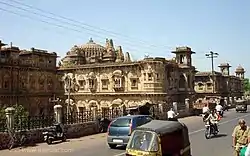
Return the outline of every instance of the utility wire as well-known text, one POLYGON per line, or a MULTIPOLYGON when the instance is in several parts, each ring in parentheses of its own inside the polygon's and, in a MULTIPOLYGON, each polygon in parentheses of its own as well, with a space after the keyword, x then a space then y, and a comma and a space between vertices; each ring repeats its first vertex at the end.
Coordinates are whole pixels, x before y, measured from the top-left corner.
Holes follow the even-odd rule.
MULTIPOLYGON (((65 26, 61 25, 51 22, 46 21, 41 19, 34 18, 30 16, 23 14, 18 13, 10 10, 6 9, 0 7, 0 10, 5 12, 17 15, 21 17, 23 17, 33 20, 41 22, 47 24, 57 27, 73 31, 78 33, 82 33, 84 32, 76 29, 75 29, 65 26)), ((134 48, 127 47, 125 48, 131 51, 136 51, 140 50, 135 48, 137 47, 133 46, 134 48)), ((99 35, 87 32, 86 33, 99 38, 103 39, 103 37, 99 35)), ((102 42, 100 43, 104 44, 106 43, 102 42)), ((147 50, 145 51, 144 49, 144 52, 147 52, 147 50)))
MULTIPOLYGON (((78 25, 72 24, 71 23, 56 19, 56 18, 44 15, 28 10, 21 7, 19 7, 3 2, 0 1, 0 4, 3 4, 17 9, 30 13, 34 14, 41 17, 46 17, 46 18, 61 22, 62 23, 72 25, 76 27, 82 27, 80 28, 84 29, 86 28, 78 25)), ((139 44, 139 45, 128 43, 127 44, 133 47, 138 47, 138 46, 146 48, 145 47, 145 45, 139 44)), ((99 36, 97 37, 102 38, 102 36, 91 33, 87 33, 90 34, 93 36, 99 36)), ((152 46, 148 45, 146 45, 147 48, 153 48, 152 46)), ((88 29, 86 30, 91 31, 92 31, 94 30, 88 29)), ((95 32, 99 33, 103 33, 101 32, 95 31, 95 32)), ((80 30, 77 31, 81 32, 80 30)), ((133 41, 132 43, 134 43, 133 41)))
MULTIPOLYGON (((47 21, 34 18, 31 17, 26 15, 14 12, 10 10, 5 9, 0 7, 0 10, 8 13, 16 15, 22 17, 33 20, 41 22, 47 24, 57 27, 70 30, 73 31, 82 33, 81 31, 74 29, 64 26, 60 25, 50 22, 47 21)), ((138 51, 132 48, 126 48, 128 49, 134 51, 132 50, 136 51, 138 51)), ((79 36, 78 36, 76 37, 83 38, 79 36)), ((93 35, 97 36, 95 34, 91 34, 93 35)), ((100 42, 103 44, 104 44, 104 42, 100 42)), ((59 33, 59 34, 63 35, 60 33, 59 33)))
POLYGON ((102 31, 108 33, 113 34, 111 35, 119 36, 129 39, 131 39, 138 42, 139 40, 139 42, 147 45, 151 47, 157 47, 168 48, 172 49, 172 47, 168 46, 157 46, 147 42, 131 37, 129 37, 129 36, 114 32, 97 27, 87 24, 83 22, 82 22, 69 18, 53 13, 36 7, 14 0, 7 0, 17 4, 28 7, 29 8, 42 12, 43 14, 46 13, 65 20, 76 23, 80 23, 78 25, 74 25, 79 27, 79 26, 85 29, 92 31, 95 31, 93 30, 92 29, 96 29, 100 30, 100 31, 96 31, 96 32, 100 33, 101 30, 102 31), (87 28, 85 28, 88 27, 93 28, 91 29, 87 28), (85 27, 83 27, 83 25, 85 26, 87 26, 85 27))
MULTIPOLYGON (((131 39, 131 37, 117 33, 100 28, 89 25, 85 23, 81 22, 59 15, 47 11, 30 5, 25 4, 15 0, 7 0, 20 5, 25 6, 31 9, 37 10, 40 12, 49 14, 55 16, 53 17, 48 16, 40 14, 36 12, 25 9, 21 7, 16 6, 8 3, 2 2, 0 0, 0 3, 17 9, 42 17, 46 17, 46 18, 50 19, 66 24, 71 25, 75 27, 79 27, 85 30, 102 34, 104 33, 102 31, 118 36, 121 36, 126 38, 131 39), (60 18, 66 20, 68 20, 66 21, 61 20, 55 17, 59 17, 60 18), (93 29, 95 29, 102 30, 101 31, 94 30, 93 29), (74 22, 76 23, 74 23, 69 23, 71 22, 74 22), (83 25, 87 26, 85 27, 81 25, 83 25), (80 23, 78 24, 74 24, 77 23, 80 23), (68 23, 67 21, 70 21, 68 23), (91 27, 89 28, 86 28, 88 27, 91 27)), ((138 46, 143 47, 147 46, 147 48, 156 48, 160 46, 149 44, 148 44, 144 41, 139 40, 135 40, 138 42, 138 41, 145 44, 134 45, 136 44, 127 43, 128 45, 132 45, 132 47, 137 47, 138 46)), ((42 20, 40 20, 41 22, 46 23, 51 25, 55 25, 58 27, 70 30, 74 30, 73 31, 82 33, 82 31, 68 27, 60 25, 46 21, 42 20)), ((103 39, 103 36, 87 32, 87 34, 103 39)), ((9 11, 5 9, 0 9, 3 11, 8 12, 13 14, 13 13, 13 11, 9 11)), ((40 21, 34 18, 28 17, 30 19, 38 21, 40 21)), ((169 49, 173 49, 167 46, 165 46, 163 47, 168 47, 169 49)), ((17 15, 19 13, 14 13, 15 14, 17 15)), ((132 49, 130 48, 126 47, 128 49, 132 49)), ((20 15, 23 16, 27 16, 25 15, 20 15)), ((166 52, 169 53, 169 52, 170 51, 166 52)), ((133 41, 132 43, 134 43, 133 41)), ((133 49, 135 48, 131 48, 133 49)))

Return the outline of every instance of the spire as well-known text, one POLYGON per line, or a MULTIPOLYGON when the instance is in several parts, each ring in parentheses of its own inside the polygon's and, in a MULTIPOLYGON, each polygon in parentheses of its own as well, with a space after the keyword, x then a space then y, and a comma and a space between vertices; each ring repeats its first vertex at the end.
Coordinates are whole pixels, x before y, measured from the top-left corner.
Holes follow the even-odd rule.
POLYGON ((94 42, 92 38, 90 38, 89 41, 89 43, 93 43, 94 42))
POLYGON ((125 55, 124 62, 131 62, 131 60, 129 52, 126 52, 125 55))
POLYGON ((117 62, 123 62, 124 60, 124 55, 122 51, 122 47, 120 46, 117 47, 116 61, 117 62))
POLYGON ((6 45, 8 44, 4 44, 0 39, 0 49, 1 51, 1 47, 5 46, 6 45))

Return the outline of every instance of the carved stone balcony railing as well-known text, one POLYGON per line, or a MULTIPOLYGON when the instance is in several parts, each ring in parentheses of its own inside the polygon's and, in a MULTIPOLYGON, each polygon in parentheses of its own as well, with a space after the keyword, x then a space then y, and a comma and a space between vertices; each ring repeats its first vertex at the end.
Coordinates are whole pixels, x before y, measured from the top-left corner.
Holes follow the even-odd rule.
POLYGON ((124 89, 124 87, 120 84, 115 84, 114 87, 115 92, 116 91, 120 91, 124 89))

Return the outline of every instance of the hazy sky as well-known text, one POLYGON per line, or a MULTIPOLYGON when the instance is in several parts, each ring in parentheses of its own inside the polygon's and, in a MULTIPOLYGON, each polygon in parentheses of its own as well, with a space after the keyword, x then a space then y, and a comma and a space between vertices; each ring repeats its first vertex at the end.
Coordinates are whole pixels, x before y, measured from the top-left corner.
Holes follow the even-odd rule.
MULTIPOLYGON (((129 51, 134 59, 142 58, 146 54, 153 56, 169 57, 173 56, 170 52, 177 46, 190 46, 196 53, 193 57, 193 61, 198 70, 210 70, 211 66, 210 60, 205 57, 205 53, 212 51, 217 52, 221 55, 214 61, 216 65, 224 62, 228 62, 233 66, 231 70, 232 75, 237 66, 240 64, 248 71, 250 70, 248 53, 250 48, 250 0, 244 0, 239 1, 233 0, 134 0, 70 0, 0 0, 0 39, 4 42, 8 43, 13 42, 13 45, 18 46, 23 49, 29 49, 33 47, 44 49, 57 52, 61 57, 75 44, 79 45, 84 44, 92 37, 95 42, 103 44, 106 38, 112 38, 116 46, 121 45, 124 51, 129 51), (72 19, 75 21, 68 21, 55 15, 61 16, 72 19), (33 6, 33 8, 22 5, 14 2, 19 2, 33 6), (34 8, 39 8, 44 11, 38 10, 34 8), (48 14, 49 12, 54 14, 48 14)), ((247 72, 247 76, 250 76, 250 72, 247 72)))

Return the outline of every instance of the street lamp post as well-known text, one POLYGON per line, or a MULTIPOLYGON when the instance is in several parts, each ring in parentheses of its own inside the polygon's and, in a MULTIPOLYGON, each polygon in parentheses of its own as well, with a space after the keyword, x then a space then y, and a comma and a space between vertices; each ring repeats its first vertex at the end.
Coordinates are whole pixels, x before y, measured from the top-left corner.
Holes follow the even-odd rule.
POLYGON ((215 81, 214 83, 215 80, 214 75, 215 77, 214 68, 214 58, 217 58, 219 54, 217 53, 213 53, 215 52, 210 51, 210 53, 204 55, 208 58, 211 58, 211 66, 212 70, 211 68, 212 72, 212 77, 213 91, 212 89, 213 93, 215 93, 215 81))
POLYGON ((60 98, 56 98, 56 95, 54 93, 53 98, 49 98, 49 103, 52 103, 54 107, 57 103, 58 102, 60 101, 60 98))
POLYGON ((72 79, 69 77, 71 76, 66 76, 64 81, 65 81, 66 86, 68 93, 67 109, 67 117, 69 114, 69 110, 70 100, 70 96, 71 92, 72 82, 71 83, 72 79))
POLYGON ((56 98, 56 95, 54 93, 53 98, 49 98, 49 102, 54 104, 54 105, 61 100, 59 99, 61 98, 56 98))

